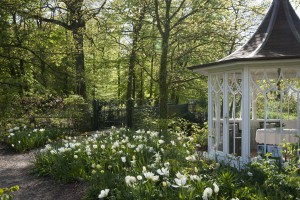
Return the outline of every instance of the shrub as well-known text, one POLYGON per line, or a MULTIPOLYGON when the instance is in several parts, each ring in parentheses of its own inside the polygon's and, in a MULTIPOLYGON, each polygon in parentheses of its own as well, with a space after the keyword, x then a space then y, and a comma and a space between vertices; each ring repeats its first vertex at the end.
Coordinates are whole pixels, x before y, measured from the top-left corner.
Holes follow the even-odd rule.
POLYGON ((71 95, 64 99, 64 105, 60 115, 66 117, 68 120, 68 127, 72 127, 73 129, 81 131, 85 130, 90 130, 91 128, 91 119, 88 106, 83 97, 76 95, 71 95))
POLYGON ((38 95, 31 94, 21 98, 17 97, 9 101, 4 110, 0 105, 0 131, 2 132, 13 127, 20 125, 35 128, 45 127, 67 128, 70 130, 80 131, 84 130, 85 131, 91 129, 90 118, 90 110, 87 104, 83 98, 77 95, 70 95, 64 98, 60 97, 56 97, 50 94, 38 95))
POLYGON ((181 132, 182 132, 190 136, 191 136, 195 137, 196 141, 196 143, 201 145, 201 147, 199 147, 199 150, 205 150, 207 149, 208 141, 208 124, 205 122, 203 127, 201 128, 199 124, 195 123, 193 123, 185 119, 181 118, 174 118, 170 120, 169 125, 169 129, 174 131, 181 132))
POLYGON ((158 114, 153 107, 149 106, 148 107, 140 108, 135 108, 134 113, 133 119, 134 125, 133 124, 135 130, 141 129, 150 130, 158 130, 159 126, 158 119, 158 114))

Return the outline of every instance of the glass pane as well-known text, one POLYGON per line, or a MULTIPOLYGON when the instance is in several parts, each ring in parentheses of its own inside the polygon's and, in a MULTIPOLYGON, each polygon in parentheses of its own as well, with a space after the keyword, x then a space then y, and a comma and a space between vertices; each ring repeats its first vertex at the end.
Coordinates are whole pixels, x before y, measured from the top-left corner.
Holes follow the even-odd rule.
POLYGON ((229 153, 232 154, 239 156, 241 155, 241 143, 242 137, 241 124, 242 108, 241 110, 242 100, 242 72, 240 71, 237 71, 233 72, 229 72, 227 77, 228 77, 227 85, 228 95, 228 101, 229 105, 228 106, 229 122, 228 126, 229 146, 229 153))
POLYGON ((223 133, 222 120, 223 116, 222 112, 223 108, 223 75, 221 74, 214 74, 212 77, 212 112, 213 122, 212 126, 213 140, 214 149, 218 151, 223 151, 223 133))
POLYGON ((251 103, 252 118, 251 123, 251 137, 255 137, 255 143, 251 142, 251 151, 264 155, 264 153, 278 149, 276 152, 271 152, 275 157, 281 156, 280 146, 286 139, 292 141, 294 136, 288 134, 293 133, 299 133, 299 121, 300 117, 299 106, 300 82, 300 68, 288 68, 280 69, 282 68, 262 69, 252 70, 250 79, 251 81, 251 92, 252 96, 251 103))

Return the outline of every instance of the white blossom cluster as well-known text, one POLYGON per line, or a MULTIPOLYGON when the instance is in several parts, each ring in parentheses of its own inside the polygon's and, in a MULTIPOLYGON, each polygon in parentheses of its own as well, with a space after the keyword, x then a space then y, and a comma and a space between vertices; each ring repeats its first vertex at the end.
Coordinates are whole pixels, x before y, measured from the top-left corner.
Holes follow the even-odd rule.
MULTIPOLYGON (((104 173, 108 170, 123 170, 126 174, 124 180, 126 187, 134 188, 149 184, 160 184, 164 187, 192 190, 202 181, 205 176, 200 175, 197 167, 193 167, 191 170, 187 170, 173 172, 180 167, 166 160, 166 156, 173 153, 171 149, 173 148, 182 150, 182 157, 184 162, 189 163, 197 163, 201 159, 195 150, 195 145, 190 149, 190 145, 194 140, 181 133, 172 133, 174 137, 169 140, 165 138, 155 131, 138 130, 132 135, 127 135, 125 129, 118 130, 114 129, 111 131, 97 132, 88 137, 68 137, 61 141, 61 145, 47 145, 39 152, 42 154, 56 156, 68 155, 75 160, 77 160, 83 157, 91 162, 91 176, 97 173, 104 173), (102 163, 101 159, 105 159, 106 164, 102 163)), ((215 182, 213 188, 207 187, 204 189, 202 199, 208 199, 214 193, 218 194, 219 188, 215 182)), ((98 198, 103 199, 109 196, 113 188, 100 190, 98 198)))

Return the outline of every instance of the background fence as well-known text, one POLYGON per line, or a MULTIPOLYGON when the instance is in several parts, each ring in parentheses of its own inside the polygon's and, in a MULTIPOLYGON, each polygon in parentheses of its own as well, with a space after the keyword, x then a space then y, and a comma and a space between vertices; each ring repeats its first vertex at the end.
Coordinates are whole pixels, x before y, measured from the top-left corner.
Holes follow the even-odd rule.
MULTIPOLYGON (((70 131, 83 131, 98 130, 108 128, 112 126, 120 127, 126 125, 126 105, 125 101, 119 100, 112 100, 108 101, 98 100, 93 100, 92 113, 88 105, 77 101, 67 102, 57 108, 55 107, 49 107, 43 112, 33 106, 29 107, 28 112, 29 113, 23 112, 8 115, 4 109, 0 117, 0 132, 3 132, 7 128, 11 126, 30 125, 30 126, 39 128, 46 127, 55 127, 69 130, 70 131)), ((201 125, 207 120, 207 113, 203 112, 205 103, 194 101, 190 101, 189 103, 177 105, 172 104, 168 105, 168 113, 170 117, 180 117, 201 125)), ((141 125, 146 116, 158 119, 159 108, 156 103, 150 104, 150 103, 143 107, 135 105, 134 110, 134 121, 135 125, 141 125)))
MULTIPOLYGON (((93 129, 96 130, 107 128, 114 126, 118 127, 126 125, 126 106, 125 101, 119 100, 104 101, 100 100, 93 100, 93 116, 92 120, 93 122, 93 129)), ((168 105, 168 115, 171 117, 180 117, 188 120, 192 122, 198 123, 202 125, 207 119, 207 112, 202 112, 203 108, 200 102, 194 101, 190 101, 189 103, 177 105, 168 105)), ((150 111, 153 113, 158 115, 159 107, 150 105, 143 107, 134 107, 134 113, 138 113, 150 111)))

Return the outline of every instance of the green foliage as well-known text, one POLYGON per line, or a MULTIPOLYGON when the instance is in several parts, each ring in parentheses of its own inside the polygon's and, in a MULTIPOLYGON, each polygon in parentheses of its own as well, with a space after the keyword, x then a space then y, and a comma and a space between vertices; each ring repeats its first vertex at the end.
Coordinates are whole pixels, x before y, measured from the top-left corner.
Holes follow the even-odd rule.
POLYGON ((4 107, 4 110, 1 110, 4 116, 0 118, 1 126, 3 132, 7 129, 11 129, 16 126, 20 125, 22 126, 44 128, 52 127, 60 128, 69 129, 69 132, 75 131, 89 130, 91 126, 89 118, 90 118, 89 108, 83 98, 77 95, 71 95, 65 98, 63 98, 49 94, 44 94, 34 95, 32 94, 21 98, 17 97, 17 96, 7 101, 4 107))
MULTIPOLYGON (((198 145, 197 144, 197 149, 200 150, 205 150, 207 149, 208 139, 208 126, 207 122, 204 123, 202 129, 198 123, 194 123, 187 120, 183 118, 177 117, 175 117, 168 120, 167 121, 168 128, 169 130, 187 134, 188 135, 194 137, 198 145)), ((159 130, 159 120, 157 120, 157 112, 150 107, 145 109, 135 111, 134 122, 135 127, 133 128, 139 129, 144 128, 147 130, 159 130)), ((167 137, 167 134, 165 134, 165 137, 167 137)))
POLYGON ((17 185, 13 186, 12 186, 8 188, 0 188, 0 200, 11 200, 13 199, 13 195, 12 193, 17 191, 19 190, 19 186, 17 185))
MULTIPOLYGON (((261 195, 263 194, 267 197, 271 199, 296 199, 300 197, 299 188, 299 183, 295 183, 300 180, 299 176, 292 171, 291 171, 289 167, 290 163, 283 163, 284 168, 278 161, 271 158, 266 157, 265 159, 258 157, 253 160, 249 167, 249 171, 251 172, 251 176, 250 183, 254 185, 259 188, 259 192, 257 192, 257 195, 261 195)), ((299 166, 295 165, 294 168, 299 170, 299 166)))
POLYGON ((198 145, 198 149, 205 150, 207 149, 208 137, 208 126, 207 122, 205 122, 203 127, 201 128, 199 124, 191 122, 185 119, 181 118, 174 118, 169 121, 169 127, 170 129, 175 131, 184 133, 195 138, 198 145))
POLYGON ((64 99, 64 105, 63 109, 60 114, 68 119, 68 127, 72 127, 76 130, 86 130, 90 129, 91 125, 90 115, 88 106, 85 100, 81 96, 77 95, 71 95, 64 99))
POLYGON ((16 96, 11 97, 7 96, 5 104, 5 108, 0 111, 4 114, 4 118, 0 119, 3 124, 5 128, 11 128, 16 126, 20 124, 29 126, 40 127, 51 126, 55 126, 55 124, 51 122, 50 116, 57 117, 59 113, 63 107, 63 99, 59 97, 56 97, 50 94, 45 94, 33 95, 35 94, 29 95, 21 97, 16 96))
MULTIPOLYGON (((297 167, 300 166, 300 154, 299 156, 300 150, 300 141, 299 139, 297 143, 282 143, 282 154, 285 161, 287 161, 285 166, 287 170, 289 170, 291 173, 300 174, 300 172, 297 167)), ((298 138, 300 137, 298 136, 297 136, 298 138)))
POLYGON ((221 186, 220 188, 221 192, 225 197, 229 197, 233 196, 233 194, 236 188, 236 184, 237 182, 236 177, 236 173, 234 173, 231 171, 224 171, 219 174, 218 182, 219 182, 221 186))
MULTIPOLYGON (((79 106, 68 113, 66 111, 55 113, 56 117, 74 116, 79 120, 53 119, 41 119, 39 115, 47 116, 52 115, 56 107, 51 103, 62 105, 61 101, 64 97, 71 98, 72 94, 85 93, 77 85, 87 86, 87 99, 98 98, 109 99, 114 98, 125 99, 128 82, 128 66, 132 50, 136 49, 134 64, 134 82, 132 86, 132 99, 139 99, 139 104, 143 104, 147 98, 157 98, 159 93, 159 69, 160 57, 163 49, 161 45, 162 39, 153 15, 155 15, 153 2, 149 1, 137 2, 129 0, 123 1, 115 0, 107 2, 103 9, 96 9, 103 1, 94 4, 88 1, 74 1, 74 7, 68 3, 46 0, 41 2, 36 0, 26 1, 15 1, 3 0, 0 9, 0 34, 2 38, 0 48, 0 110, 1 130, 7 124, 34 123, 39 127, 40 123, 47 124, 52 123, 56 126, 65 125, 75 125, 79 129, 87 129, 88 125, 79 118, 89 118, 87 106, 79 106), (51 16, 58 21, 38 19, 38 15, 44 18, 51 16), (86 36, 82 41, 77 39, 83 32, 86 36), (145 10, 144 19, 140 18, 141 10, 145 10), (139 24, 141 28, 138 35, 135 31, 139 24), (83 110, 83 116, 77 116, 83 110)), ((240 41, 244 39, 240 34, 243 29, 247 28, 258 20, 252 20, 252 6, 258 13, 261 8, 245 1, 231 2, 224 0, 220 1, 205 2, 173 1, 169 13, 173 13, 172 20, 165 20, 165 2, 158 2, 158 10, 162 21, 170 22, 171 28, 167 56, 167 69, 169 77, 166 84, 160 85, 170 90, 164 93, 170 94, 166 101, 173 102, 185 102, 191 99, 201 99, 205 109, 207 98, 207 86, 205 77, 199 76, 187 69, 188 66, 214 61, 226 55, 230 47, 238 46, 240 41), (187 18, 181 17, 191 12, 187 18), (238 13, 238 18, 233 17, 238 13)))
POLYGON ((133 118, 134 126, 133 128, 137 130, 138 129, 153 130, 157 130, 158 128, 158 119, 157 121, 158 116, 156 111, 151 107, 149 107, 151 106, 140 109, 138 108, 134 110, 134 114, 133 118))

